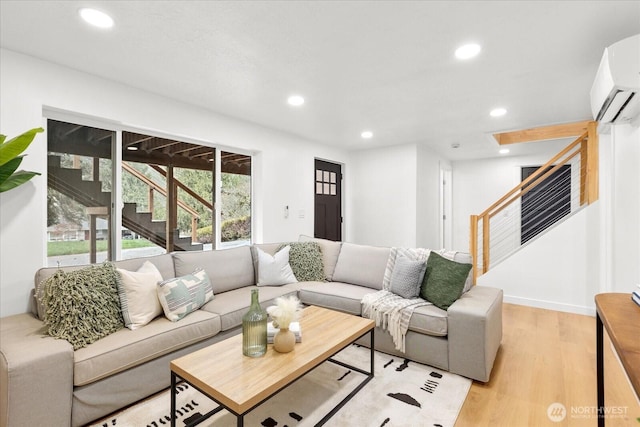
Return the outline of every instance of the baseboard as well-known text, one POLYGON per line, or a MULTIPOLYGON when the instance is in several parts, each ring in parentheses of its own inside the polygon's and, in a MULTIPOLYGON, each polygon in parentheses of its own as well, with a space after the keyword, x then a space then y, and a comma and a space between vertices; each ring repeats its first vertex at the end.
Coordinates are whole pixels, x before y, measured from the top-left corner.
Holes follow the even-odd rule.
POLYGON ((503 301, 506 303, 510 303, 514 304, 546 309, 565 312, 584 315, 595 316, 596 312, 595 307, 589 307, 563 303, 519 297, 516 296, 504 295, 503 301))

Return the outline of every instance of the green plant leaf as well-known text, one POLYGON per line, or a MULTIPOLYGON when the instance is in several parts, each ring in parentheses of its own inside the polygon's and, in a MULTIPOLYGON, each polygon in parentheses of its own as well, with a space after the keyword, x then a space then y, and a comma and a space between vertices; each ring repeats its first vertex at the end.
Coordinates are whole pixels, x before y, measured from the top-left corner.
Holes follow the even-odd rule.
POLYGON ((24 156, 19 156, 0 166, 0 184, 4 183, 18 168, 20 165, 24 156))
POLYGON ((4 135, 0 134, 0 144, 4 143, 5 139, 6 139, 6 135, 4 135))
POLYGON ((35 176, 41 173, 34 172, 22 171, 18 171, 12 175, 4 182, 0 186, 0 193, 10 190, 18 186, 23 184, 28 181, 35 176))
POLYGON ((0 166, 5 164, 19 155, 29 146, 35 137, 36 134, 44 131, 44 128, 34 128, 6 142, 2 141, 0 145, 0 166))

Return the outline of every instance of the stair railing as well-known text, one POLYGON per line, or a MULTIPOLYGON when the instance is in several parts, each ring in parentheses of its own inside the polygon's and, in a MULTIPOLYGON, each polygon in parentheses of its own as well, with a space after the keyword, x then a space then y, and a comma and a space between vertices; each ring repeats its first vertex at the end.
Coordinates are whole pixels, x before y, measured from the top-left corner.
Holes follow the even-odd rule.
MULTIPOLYGON (((150 212, 153 213, 153 192, 156 191, 166 197, 167 197, 167 191, 165 187, 157 183, 140 172, 125 162, 122 162, 123 169, 144 183, 149 188, 148 199, 150 212)), ((191 215, 191 237, 192 241, 197 241, 197 235, 198 221, 200 217, 200 213, 178 198, 177 205, 191 215)), ((212 205, 197 195, 192 190, 188 189, 187 192, 211 209, 212 205)), ((188 188, 183 184, 176 180, 176 184, 183 189, 188 188)))
MULTIPOLYGON (((522 235, 523 226, 546 228, 543 223, 547 220, 542 212, 535 213, 525 220, 522 216, 523 206, 523 197, 534 190, 538 195, 537 200, 551 200, 551 204, 560 204, 553 197, 554 192, 562 186, 570 186, 570 213, 574 213, 583 207, 598 200, 598 145, 597 122, 590 122, 585 132, 531 175, 525 179, 479 215, 470 215, 470 251, 473 261, 473 272, 474 284, 478 276, 487 272, 489 268, 511 255, 526 243, 522 235), (570 164, 571 173, 562 173, 562 168, 570 164)), ((531 208, 525 200, 526 209, 531 208)))

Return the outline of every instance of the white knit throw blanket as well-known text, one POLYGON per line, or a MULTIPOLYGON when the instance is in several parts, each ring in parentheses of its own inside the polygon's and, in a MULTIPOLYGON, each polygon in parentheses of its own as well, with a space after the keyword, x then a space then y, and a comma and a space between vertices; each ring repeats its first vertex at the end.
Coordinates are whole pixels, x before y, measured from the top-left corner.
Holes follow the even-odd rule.
POLYGON ((405 338, 413 312, 418 307, 432 304, 420 298, 406 299, 390 292, 390 283, 397 256, 403 256, 413 260, 421 260, 426 261, 431 251, 423 248, 405 248, 391 247, 383 281, 383 290, 365 296, 362 300, 362 316, 375 320, 376 326, 387 330, 391 335, 397 350, 405 352, 405 338))
POLYGON ((413 311, 416 307, 432 304, 420 298, 410 299, 406 299, 386 290, 381 290, 377 292, 365 295, 362 300, 362 315, 375 321, 377 327, 381 327, 389 332, 393 340, 396 349, 405 353, 405 338, 413 311))

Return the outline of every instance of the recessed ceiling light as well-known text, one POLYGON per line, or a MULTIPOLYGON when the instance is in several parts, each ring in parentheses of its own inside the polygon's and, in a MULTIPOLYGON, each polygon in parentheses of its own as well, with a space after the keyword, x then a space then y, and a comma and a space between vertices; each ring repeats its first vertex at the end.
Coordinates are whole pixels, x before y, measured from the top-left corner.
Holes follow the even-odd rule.
POLYGON ((499 117, 505 115, 507 112, 508 111, 504 108, 496 108, 492 110, 491 109, 490 116, 495 117, 499 117))
POLYGON ((287 100, 288 104, 294 106, 299 106, 303 105, 305 101, 303 97, 298 95, 291 95, 287 100))
POLYGON ((139 148, 136 146, 127 146, 127 150, 132 151, 137 151, 139 148))
POLYGON ((83 20, 92 25, 101 28, 110 28, 114 25, 114 21, 110 16, 103 12, 95 9, 89 8, 83 8, 78 11, 83 20))
POLYGON ((479 54, 481 50, 481 46, 472 42, 471 44, 467 44, 459 47, 455 52, 455 56, 459 59, 463 60, 473 58, 479 54))
POLYGON ((364 131, 361 133, 361 137, 364 139, 368 139, 372 138, 373 134, 371 131, 364 131))
POLYGON ((505 148, 499 150, 499 154, 507 154, 511 151, 509 149, 505 148))

